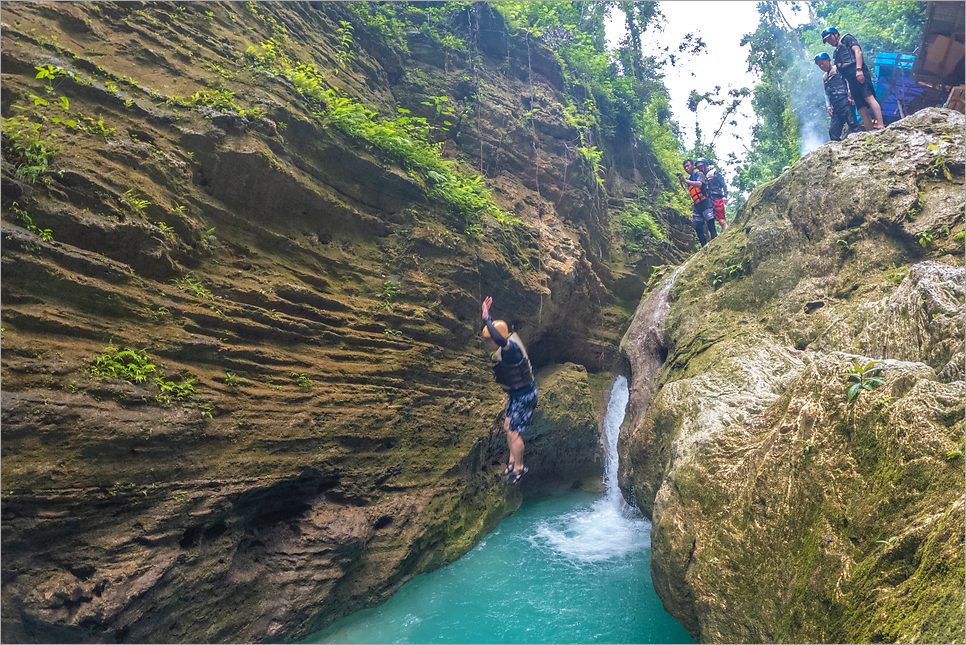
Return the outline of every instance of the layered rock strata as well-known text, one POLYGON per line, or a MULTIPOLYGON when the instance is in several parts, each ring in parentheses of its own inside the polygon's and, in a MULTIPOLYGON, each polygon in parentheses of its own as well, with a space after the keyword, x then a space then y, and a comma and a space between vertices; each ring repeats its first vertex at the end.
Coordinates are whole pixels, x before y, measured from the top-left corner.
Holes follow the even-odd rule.
POLYGON ((616 242, 614 212, 639 197, 643 149, 601 142, 610 201, 603 199, 598 176, 576 168, 571 149, 579 134, 563 120, 561 71, 545 45, 508 36, 487 6, 472 7, 494 38, 478 42, 472 58, 441 50, 408 33, 409 57, 393 51, 343 3, 30 3, 3 3, 2 75, 5 151, 8 119, 42 109, 59 147, 49 168, 32 177, 16 171, 26 160, 5 159, 3 166, 2 399, 2 640, 10 642, 234 642, 296 640, 352 611, 382 601, 408 578, 459 558, 520 503, 520 490, 503 487, 505 445, 499 415, 503 402, 478 341, 480 301, 492 294, 496 313, 519 329, 541 376, 541 402, 528 452, 531 468, 521 490, 567 487, 601 470, 597 455, 599 378, 616 356, 619 332, 645 284, 636 267, 678 261, 693 247, 686 218, 670 213, 665 226, 678 241, 654 257, 626 257, 616 242), (290 78, 255 66, 245 52, 273 41, 291 60, 315 69, 313 80, 393 119, 400 107, 430 118, 425 104, 445 95, 460 114, 458 126, 440 136, 440 151, 466 173, 481 172, 498 206, 522 221, 513 234, 489 217, 474 237, 453 228, 424 183, 327 125, 290 78), (353 26, 351 60, 340 59, 340 25, 353 26), (107 369, 120 361, 136 372, 117 379, 107 369), (38 68, 54 70, 52 81, 37 78, 38 68))

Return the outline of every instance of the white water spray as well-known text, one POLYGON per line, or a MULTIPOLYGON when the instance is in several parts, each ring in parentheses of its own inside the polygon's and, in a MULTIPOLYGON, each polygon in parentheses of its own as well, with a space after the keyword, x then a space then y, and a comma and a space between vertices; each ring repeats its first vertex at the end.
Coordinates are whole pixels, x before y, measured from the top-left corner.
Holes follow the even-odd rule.
POLYGON ((605 448, 603 481, 605 488, 606 499, 620 508, 627 506, 618 487, 618 475, 619 459, 617 448, 619 435, 629 397, 629 392, 626 377, 618 376, 611 389, 610 398, 603 422, 603 443, 605 448))
POLYGON ((650 522, 624 501, 617 483, 618 465, 617 442, 629 395, 627 380, 620 375, 613 384, 603 426, 605 495, 589 507, 539 522, 532 540, 535 547, 546 545, 575 566, 624 556, 650 547, 650 522))

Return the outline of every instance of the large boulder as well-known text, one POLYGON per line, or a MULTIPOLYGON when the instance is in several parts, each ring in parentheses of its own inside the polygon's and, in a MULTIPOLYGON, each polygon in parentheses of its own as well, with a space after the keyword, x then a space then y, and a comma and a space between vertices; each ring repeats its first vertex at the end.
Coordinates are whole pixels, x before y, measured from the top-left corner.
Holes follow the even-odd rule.
POLYGON ((752 194, 729 231, 694 257, 669 288, 670 311, 654 331, 654 302, 643 303, 622 344, 634 373, 656 372, 655 378, 632 388, 630 428, 622 441, 621 485, 653 520, 653 583, 667 609, 701 642, 944 642, 964 639, 963 477, 964 397, 963 115, 932 108, 880 131, 825 145, 752 194))

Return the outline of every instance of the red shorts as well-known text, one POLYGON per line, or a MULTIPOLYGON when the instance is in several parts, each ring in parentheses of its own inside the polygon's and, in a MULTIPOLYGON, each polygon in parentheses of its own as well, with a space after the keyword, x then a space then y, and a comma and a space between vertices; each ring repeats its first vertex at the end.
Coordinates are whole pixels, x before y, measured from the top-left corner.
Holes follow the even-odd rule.
POLYGON ((725 208, 725 199, 714 200, 714 209, 715 219, 720 222, 725 223, 726 219, 725 208))

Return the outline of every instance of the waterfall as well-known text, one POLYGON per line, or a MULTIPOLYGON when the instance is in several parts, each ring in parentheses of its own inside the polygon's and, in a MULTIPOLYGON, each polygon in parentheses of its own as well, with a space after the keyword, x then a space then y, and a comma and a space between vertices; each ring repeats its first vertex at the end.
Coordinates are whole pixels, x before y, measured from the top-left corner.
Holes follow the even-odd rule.
POLYGON ((534 545, 543 544, 573 562, 594 562, 621 557, 650 547, 650 523, 637 509, 630 506, 623 499, 617 481, 618 465, 617 442, 629 396, 627 380, 619 375, 612 386, 603 425, 603 443, 605 450, 603 482, 606 494, 589 507, 541 521, 533 538, 534 545))
POLYGON ((629 392, 626 377, 618 376, 611 388, 610 398, 603 422, 603 431, 602 442, 605 450, 604 457, 604 472, 603 481, 605 488, 606 499, 623 509, 625 504, 618 485, 618 473, 619 459, 617 449, 619 435, 629 397, 629 392))

